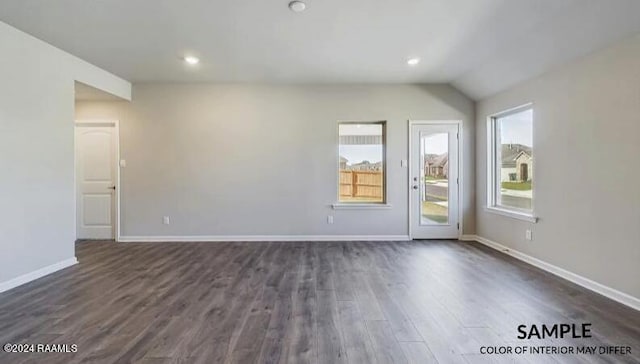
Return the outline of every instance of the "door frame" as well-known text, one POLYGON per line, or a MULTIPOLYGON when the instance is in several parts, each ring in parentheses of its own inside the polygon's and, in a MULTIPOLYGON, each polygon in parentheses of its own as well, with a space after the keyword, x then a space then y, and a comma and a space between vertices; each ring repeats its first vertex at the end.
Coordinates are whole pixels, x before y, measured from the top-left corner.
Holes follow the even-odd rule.
POLYGON ((115 137, 115 170, 116 174, 115 179, 115 209, 114 232, 114 238, 115 242, 119 242, 121 238, 120 223, 120 154, 120 143, 119 120, 113 119, 79 119, 74 121, 74 211, 75 209, 74 227, 75 233, 77 241, 77 223, 78 219, 77 202, 78 185, 77 180, 77 151, 76 128, 80 126, 96 127, 101 126, 110 127, 114 127, 115 137))
POLYGON ((412 163, 413 163, 411 149, 413 139, 412 134, 412 129, 414 125, 456 125, 458 128, 458 181, 458 219, 460 226, 458 230, 458 240, 462 240, 464 224, 463 223, 463 193, 464 177, 463 168, 464 162, 463 149, 463 124, 462 120, 410 120, 408 122, 408 155, 407 188, 408 216, 409 218, 407 223, 409 240, 413 240, 413 236, 411 226, 412 219, 414 218, 411 206, 411 200, 412 196, 411 191, 411 178, 410 174, 412 163))

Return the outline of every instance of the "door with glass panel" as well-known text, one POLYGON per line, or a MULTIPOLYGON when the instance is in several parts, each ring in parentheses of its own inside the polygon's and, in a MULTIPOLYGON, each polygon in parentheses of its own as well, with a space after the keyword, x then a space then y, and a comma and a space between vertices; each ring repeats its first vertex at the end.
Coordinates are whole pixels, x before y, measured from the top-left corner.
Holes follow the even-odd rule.
POLYGON ((436 123, 422 122, 411 122, 410 127, 410 222, 411 238, 416 239, 457 239, 459 235, 459 213, 458 209, 459 193, 459 147, 459 122, 440 122, 436 123))

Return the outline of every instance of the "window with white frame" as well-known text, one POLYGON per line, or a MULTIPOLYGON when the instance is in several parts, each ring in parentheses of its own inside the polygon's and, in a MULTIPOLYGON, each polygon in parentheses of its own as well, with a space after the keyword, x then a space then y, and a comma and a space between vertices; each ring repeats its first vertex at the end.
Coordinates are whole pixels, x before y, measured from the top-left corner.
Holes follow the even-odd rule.
POLYGON ((489 140, 488 201, 488 207, 504 210, 526 215, 533 215, 533 187, 534 173, 533 142, 533 109, 531 105, 526 105, 491 116, 488 122, 489 140))
POLYGON ((384 204, 386 200, 385 171, 385 122, 339 122, 339 168, 338 199, 339 203, 376 204, 384 204))

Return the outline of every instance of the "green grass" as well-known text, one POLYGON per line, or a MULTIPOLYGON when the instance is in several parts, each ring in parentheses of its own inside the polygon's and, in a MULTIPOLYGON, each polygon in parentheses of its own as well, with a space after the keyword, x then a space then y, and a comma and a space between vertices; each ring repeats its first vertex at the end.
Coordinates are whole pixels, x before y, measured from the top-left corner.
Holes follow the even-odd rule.
POLYGON ((429 201, 422 201, 422 216, 430 220, 434 221, 438 223, 446 223, 448 219, 448 208, 444 207, 429 201))
POLYGON ((425 180, 430 181, 446 181, 447 179, 443 177, 427 176, 425 176, 425 180))
POLYGON ((532 188, 532 183, 533 182, 530 181, 526 182, 502 182, 501 185, 503 189, 514 190, 524 191, 533 189, 532 188))

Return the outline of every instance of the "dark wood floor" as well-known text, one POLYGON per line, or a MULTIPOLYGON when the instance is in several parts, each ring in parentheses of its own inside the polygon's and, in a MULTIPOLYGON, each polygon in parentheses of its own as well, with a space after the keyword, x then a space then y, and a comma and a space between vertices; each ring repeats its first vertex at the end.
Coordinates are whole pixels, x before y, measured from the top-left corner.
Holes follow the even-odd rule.
POLYGON ((78 344, 77 354, 30 354, 0 353, 0 363, 42 362, 51 363, 99 362, 110 363, 142 362, 147 363, 183 362, 188 363, 384 363, 569 362, 640 362, 640 313, 475 243, 445 242, 191 243, 127 243, 83 242, 76 245, 80 264, 0 295, 0 342, 78 344), (615 345, 632 347, 632 356, 528 355, 479 355, 480 347, 498 345, 615 345), (594 338, 586 340, 534 340, 523 342, 517 339, 517 325, 539 323, 576 323, 591 322, 594 338))

